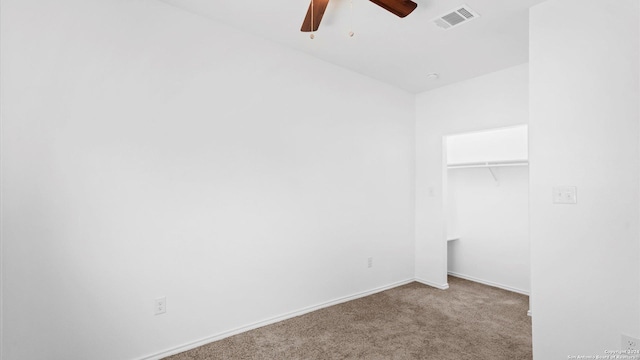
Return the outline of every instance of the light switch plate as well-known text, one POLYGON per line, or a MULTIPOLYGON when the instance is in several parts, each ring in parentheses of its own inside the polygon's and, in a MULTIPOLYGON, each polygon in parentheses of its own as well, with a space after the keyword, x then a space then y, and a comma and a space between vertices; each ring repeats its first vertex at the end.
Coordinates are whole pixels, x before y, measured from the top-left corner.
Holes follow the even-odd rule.
POLYGON ((577 204, 577 188, 574 186, 561 186, 553 188, 553 204, 577 204))

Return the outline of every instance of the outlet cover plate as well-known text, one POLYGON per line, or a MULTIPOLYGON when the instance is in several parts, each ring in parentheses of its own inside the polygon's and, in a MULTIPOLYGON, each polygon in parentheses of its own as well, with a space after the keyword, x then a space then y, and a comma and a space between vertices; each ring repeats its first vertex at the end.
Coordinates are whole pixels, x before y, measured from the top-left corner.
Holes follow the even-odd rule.
POLYGON ((553 188, 553 204, 577 204, 577 188, 574 186, 558 186, 553 188))
POLYGON ((166 297, 161 297, 156 299, 155 298, 154 309, 154 315, 158 315, 166 313, 166 297))
POLYGON ((623 334, 622 333, 621 340, 621 350, 624 352, 620 355, 626 355, 628 359, 640 359, 640 339, 636 338, 623 334))

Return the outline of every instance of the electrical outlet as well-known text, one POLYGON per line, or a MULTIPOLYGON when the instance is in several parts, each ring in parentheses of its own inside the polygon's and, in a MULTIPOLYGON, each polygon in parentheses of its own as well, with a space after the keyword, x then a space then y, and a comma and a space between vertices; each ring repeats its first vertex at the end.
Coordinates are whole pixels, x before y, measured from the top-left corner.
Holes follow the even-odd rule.
POLYGON ((372 268, 373 266, 373 257, 369 257, 368 259, 367 266, 368 268, 372 268))
POLYGON ((623 334, 621 337, 621 349, 623 353, 629 356, 628 359, 640 359, 640 339, 634 338, 623 334))
POLYGON ((559 186, 553 188, 553 204, 577 204, 577 188, 574 186, 559 186))
POLYGON ((162 297, 155 299, 155 303, 154 312, 155 315, 158 315, 166 313, 166 297, 162 297))

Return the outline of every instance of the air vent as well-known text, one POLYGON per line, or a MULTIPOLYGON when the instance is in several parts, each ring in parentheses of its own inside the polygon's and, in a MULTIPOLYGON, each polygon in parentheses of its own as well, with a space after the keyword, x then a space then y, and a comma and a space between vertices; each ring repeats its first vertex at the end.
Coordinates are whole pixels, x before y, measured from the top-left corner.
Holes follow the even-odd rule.
POLYGON ((432 20, 439 27, 443 29, 449 29, 456 26, 466 23, 480 16, 477 13, 471 9, 466 5, 462 5, 432 20))

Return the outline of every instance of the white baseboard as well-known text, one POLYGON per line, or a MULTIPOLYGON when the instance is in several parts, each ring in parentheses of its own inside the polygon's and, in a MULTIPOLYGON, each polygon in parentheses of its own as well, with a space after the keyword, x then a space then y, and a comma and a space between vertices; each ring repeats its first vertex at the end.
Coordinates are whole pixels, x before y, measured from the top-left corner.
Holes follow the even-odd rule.
POLYGON ((521 289, 516 288, 486 280, 477 278, 470 276, 449 271, 448 274, 452 276, 480 283, 486 285, 499 288, 505 290, 525 295, 529 296, 529 292, 521 289))
POLYGON ((161 352, 138 358, 138 360, 157 360, 202 346, 212 342, 217 341, 241 333, 268 325, 295 317, 324 308, 367 296, 419 280, 415 279, 408 279, 355 294, 339 298, 326 302, 284 314, 261 321, 250 324, 234 329, 209 336, 205 338, 165 350, 161 352))
POLYGON ((418 278, 415 278, 415 281, 423 284, 429 286, 434 287, 439 289, 444 290, 448 289, 449 287, 448 283, 440 284, 435 283, 433 282, 418 278))

